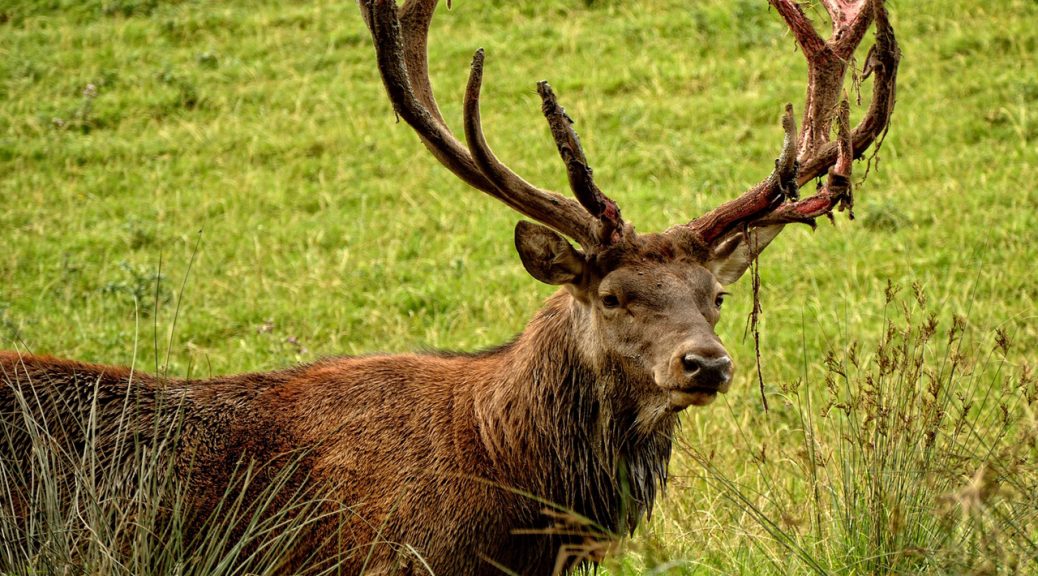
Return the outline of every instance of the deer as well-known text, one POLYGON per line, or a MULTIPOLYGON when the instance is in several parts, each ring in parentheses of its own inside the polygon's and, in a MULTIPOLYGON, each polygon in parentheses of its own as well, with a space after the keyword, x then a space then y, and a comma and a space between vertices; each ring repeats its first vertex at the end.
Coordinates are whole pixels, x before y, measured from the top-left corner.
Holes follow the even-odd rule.
POLYGON ((28 459, 19 407, 41 413, 61 442, 82 447, 82 432, 58 424, 96 409, 98 447, 109 460, 128 457, 106 421, 130 404, 130 430, 151 435, 162 406, 176 406, 180 437, 168 456, 188 494, 195 527, 217 511, 219 498, 243 463, 275 462, 289 453, 302 453, 283 491, 307 490, 350 511, 323 515, 279 569, 289 574, 334 565, 345 574, 563 574, 600 562, 615 541, 631 533, 650 513, 667 484, 668 466, 680 417, 688 408, 706 406, 732 387, 734 363, 715 331, 726 292, 788 224, 808 224, 853 207, 852 164, 883 142, 893 110, 900 53, 883 0, 822 0, 833 30, 824 39, 795 0, 768 0, 785 22, 808 65, 806 96, 799 126, 791 103, 781 114, 782 144, 770 174, 740 195, 701 215, 657 233, 639 233, 596 183, 574 126, 547 81, 536 84, 543 112, 566 171, 573 198, 531 184, 499 160, 487 143, 479 114, 485 55, 475 51, 463 99, 463 141, 446 124, 434 96, 428 72, 427 37, 438 0, 359 0, 360 12, 371 35, 377 68, 396 116, 410 126, 433 156, 467 185, 497 199, 526 218, 515 225, 514 242, 522 266, 535 280, 558 287, 512 342, 477 353, 419 353, 334 357, 278 371, 189 380, 21 352, 0 352, 0 415, 7 440, 0 449, 6 467, 28 459), (856 50, 871 28, 876 39, 864 62, 862 78, 872 78, 871 101, 854 128, 844 84, 856 50), (813 195, 799 192, 814 181, 813 195))

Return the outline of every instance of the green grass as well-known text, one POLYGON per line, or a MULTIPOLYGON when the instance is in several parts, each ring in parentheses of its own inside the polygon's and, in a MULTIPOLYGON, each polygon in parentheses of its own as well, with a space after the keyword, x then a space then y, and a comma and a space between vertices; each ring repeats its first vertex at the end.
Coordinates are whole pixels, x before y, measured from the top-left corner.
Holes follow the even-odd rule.
MULTIPOLYGON (((518 331, 551 290, 526 276, 511 245, 515 213, 455 180, 430 157, 407 126, 396 124, 374 66, 373 51, 355 3, 57 1, 0 4, 0 346, 186 375, 272 369, 332 354, 441 348, 474 349, 502 342, 518 331)), ((896 307, 885 295, 888 282, 902 287, 905 300, 917 285, 945 334, 957 315, 967 319, 960 336, 980 374, 1019 375, 1038 349, 1038 123, 1038 3, 919 0, 889 3, 904 55, 894 118, 877 166, 857 192, 857 220, 786 231, 761 260, 764 374, 773 410, 764 414, 752 375, 753 343, 743 335, 751 300, 747 280, 735 286, 719 331, 742 370, 724 404, 686 414, 669 496, 614 570, 642 570, 672 562, 680 574, 806 571, 805 564, 775 565, 783 539, 753 521, 755 508, 772 518, 820 485, 795 456, 815 432, 838 443, 840 426, 822 424, 829 351, 842 359, 853 343, 871 352, 883 342, 896 307), (749 506, 732 502, 734 494, 764 494, 749 506), (790 497, 769 494, 764 473, 790 497), (1013 343, 996 351, 996 330, 1013 343), (774 452, 766 467, 753 454, 774 452)), ((490 142, 502 158, 533 182, 565 191, 565 175, 539 111, 534 81, 549 79, 577 125, 599 184, 642 231, 658 230, 693 217, 765 177, 780 144, 779 115, 786 101, 802 106, 805 66, 777 15, 761 0, 483 2, 459 0, 433 22, 431 72, 446 118, 459 128, 461 92, 471 53, 487 48, 483 117, 490 142)), ((856 549, 828 523, 799 518, 782 528, 831 570, 868 574, 820 543, 842 542, 863 559, 876 552, 867 541, 856 549)), ((992 376, 954 382, 965 391, 1003 381, 992 376)), ((1021 401, 1017 427, 1033 426, 1034 406, 1021 401)), ((934 346, 928 357, 937 363, 946 347, 934 346)), ((998 431, 985 423, 978 437, 998 431)))

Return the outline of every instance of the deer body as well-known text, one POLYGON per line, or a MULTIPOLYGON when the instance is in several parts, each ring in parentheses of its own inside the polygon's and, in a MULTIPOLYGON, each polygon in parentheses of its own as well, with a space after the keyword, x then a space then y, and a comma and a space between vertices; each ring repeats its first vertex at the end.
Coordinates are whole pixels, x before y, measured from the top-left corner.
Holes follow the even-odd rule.
MULTIPOLYGON (((0 354, 0 370, 6 385, 0 389, 0 411, 15 413, 13 390, 39 397, 68 398, 71 389, 81 393, 80 412, 91 410, 90 390, 97 386, 97 409, 101 421, 117 421, 129 394, 148 400, 133 414, 146 433, 157 405, 182 406, 184 436, 173 457, 184 463, 177 468, 195 484, 190 496, 198 508, 194 520, 199 526, 223 496, 240 457, 266 463, 304 447, 312 448, 295 478, 326 490, 322 496, 350 504, 351 512, 327 517, 307 540, 315 549, 298 549, 298 563, 316 553, 338 558, 344 573, 358 573, 366 560, 369 571, 406 570, 409 559, 398 550, 407 543, 436 574, 498 573, 484 558, 524 574, 549 574, 555 571, 561 545, 632 530, 664 483, 676 413, 641 415, 635 398, 615 392, 637 387, 617 364, 584 358, 571 296, 564 292, 556 295, 512 344, 476 355, 389 355, 330 359, 284 371, 194 381, 161 379, 124 369, 6 353, 0 354), (554 503, 559 513, 578 512, 597 524, 595 531, 569 537, 551 536, 553 517, 541 511, 554 503), (319 549, 333 546, 348 534, 347 550, 319 549)), ((561 560, 564 567, 586 558, 576 556, 561 560)), ((115 437, 100 439, 99 446, 116 445, 115 437)), ((304 567, 290 563, 285 568, 294 571, 304 567)), ((69 447, 83 439, 69 436, 69 447)))
MULTIPOLYGON (((245 506, 293 509, 293 495, 306 494, 321 506, 306 512, 305 534, 281 567, 290 573, 336 567, 343 573, 497 574, 503 570, 526 575, 559 573, 602 557, 612 540, 633 530, 664 486, 679 412, 708 404, 731 386, 733 363, 714 331, 727 285, 734 283, 787 223, 806 222, 851 205, 851 164, 884 132, 892 112, 899 54, 882 0, 823 0, 834 29, 830 40, 821 40, 796 1, 769 0, 791 29, 809 62, 809 87, 801 143, 790 104, 783 118, 784 142, 773 173, 745 193, 698 218, 660 233, 640 234, 621 217, 618 205, 598 189, 571 122, 544 81, 538 85, 543 111, 567 171, 576 200, 530 185, 496 158, 484 138, 478 108, 484 61, 482 49, 474 55, 464 106, 464 143, 449 130, 438 109, 427 73, 425 48, 436 0, 411 0, 399 9, 391 0, 360 0, 361 11, 373 37, 379 71, 393 106, 440 162, 466 182, 541 224, 522 221, 515 228, 515 246, 525 269, 538 281, 561 287, 512 343, 484 353, 379 355, 329 359, 283 371, 196 380, 162 379, 117 368, 0 352, 0 454, 4 465, 24 466, 34 458, 30 432, 40 425, 62 453, 77 454, 92 445, 102 461, 114 464, 116 482, 135 481, 129 437, 149 439, 185 490, 189 532, 204 532, 243 473, 252 481, 240 489, 245 506), (837 102, 854 49, 874 22, 877 41, 865 64, 874 84, 870 107, 857 127, 850 129, 848 101, 837 102), (825 176, 817 194, 801 200, 797 187, 825 176), (82 422, 98 422, 92 441, 82 422)), ((19 515, 27 505, 15 494, 11 508, 19 515)))

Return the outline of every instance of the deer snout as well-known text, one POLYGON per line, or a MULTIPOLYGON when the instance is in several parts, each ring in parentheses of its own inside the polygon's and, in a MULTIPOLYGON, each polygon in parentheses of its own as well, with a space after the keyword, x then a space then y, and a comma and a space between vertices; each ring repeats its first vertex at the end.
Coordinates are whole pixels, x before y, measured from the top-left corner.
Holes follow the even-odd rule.
POLYGON ((684 375, 692 387, 703 388, 712 388, 722 392, 726 392, 731 378, 732 360, 726 355, 713 358, 709 358, 693 353, 688 353, 681 357, 681 363, 684 375))
POLYGON ((671 407, 677 411, 692 405, 702 406, 712 402, 718 393, 725 393, 729 389, 734 368, 732 360, 724 349, 717 346, 700 346, 690 345, 679 348, 668 363, 665 374, 657 374, 657 383, 668 392, 671 407))

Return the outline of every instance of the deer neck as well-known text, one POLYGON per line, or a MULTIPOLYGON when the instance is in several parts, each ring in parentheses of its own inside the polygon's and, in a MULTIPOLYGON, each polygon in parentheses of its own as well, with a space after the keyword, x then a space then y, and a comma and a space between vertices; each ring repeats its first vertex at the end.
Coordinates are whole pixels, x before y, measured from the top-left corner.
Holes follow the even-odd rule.
POLYGON ((650 511, 656 492, 664 486, 676 419, 672 414, 656 418, 649 428, 641 420, 633 391, 646 386, 620 364, 589 350, 590 322, 587 311, 565 290, 561 290, 548 301, 513 344, 501 350, 498 360, 507 366, 500 371, 502 377, 476 393, 476 416, 487 452, 501 476, 497 480, 584 515, 616 532, 632 530, 642 514, 650 511))

